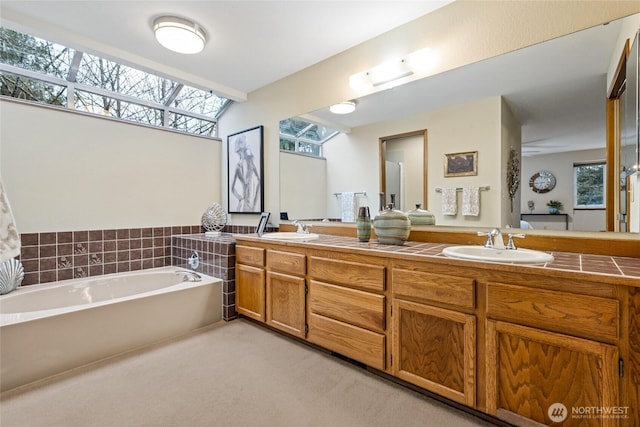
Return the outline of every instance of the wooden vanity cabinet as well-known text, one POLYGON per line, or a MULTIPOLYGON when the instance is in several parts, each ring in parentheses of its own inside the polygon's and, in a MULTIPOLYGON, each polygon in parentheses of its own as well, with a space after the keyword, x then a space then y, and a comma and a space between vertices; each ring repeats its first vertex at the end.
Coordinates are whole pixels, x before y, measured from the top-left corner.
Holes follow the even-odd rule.
POLYGON ((475 280, 469 277, 431 273, 420 270, 416 264, 406 267, 395 266, 392 271, 392 319, 393 325, 392 372, 397 377, 453 400, 475 408, 476 390, 476 317, 473 311, 475 307, 475 280))
POLYGON ((236 289, 238 312, 422 388, 519 426, 555 425, 548 408, 562 404, 567 411, 563 426, 636 426, 640 418, 636 409, 640 401, 638 341, 640 333, 640 287, 625 286, 621 279, 583 275, 578 279, 568 272, 548 272, 542 269, 521 269, 457 263, 429 258, 416 259, 390 253, 383 257, 379 254, 315 248, 310 246, 240 241, 236 248, 237 264, 236 289), (626 417, 573 416, 574 407, 584 412, 592 408, 629 411, 626 417))
POLYGON ((610 408, 619 407, 618 396, 618 365, 619 355, 617 347, 593 341, 503 322, 488 320, 487 328, 487 412, 516 425, 532 425, 531 420, 546 426, 558 421, 550 419, 549 408, 556 403, 564 404, 566 418, 560 425, 567 426, 618 426, 618 419, 590 417, 585 419, 572 416, 573 408, 610 408))
POLYGON ((593 289, 597 295, 576 294, 569 291, 572 287, 577 288, 585 284, 557 281, 552 289, 535 288, 537 278, 529 277, 529 287, 489 281, 487 285, 486 358, 486 390, 487 412, 516 425, 531 425, 532 421, 545 426, 561 420, 550 418, 549 409, 553 404, 563 404, 566 417, 561 426, 618 426, 620 421, 616 418, 591 416, 573 416, 574 408, 583 411, 587 408, 620 408, 619 395, 620 388, 618 340, 620 336, 621 313, 619 300, 615 298, 613 286, 594 284, 593 289))
POLYGON ((240 245, 236 245, 236 311, 241 314, 259 321, 265 321, 266 302, 265 277, 265 272, 264 268, 265 258, 265 249, 240 245))
POLYGON ((371 257, 361 257, 350 260, 325 257, 321 255, 313 255, 309 260, 308 331, 307 340, 377 369, 384 370, 386 366, 386 324, 385 267, 382 260, 371 257))
POLYGON ((272 249, 267 249, 266 296, 266 323, 275 328, 304 339, 306 335, 305 311, 306 283, 306 255, 302 253, 272 249))

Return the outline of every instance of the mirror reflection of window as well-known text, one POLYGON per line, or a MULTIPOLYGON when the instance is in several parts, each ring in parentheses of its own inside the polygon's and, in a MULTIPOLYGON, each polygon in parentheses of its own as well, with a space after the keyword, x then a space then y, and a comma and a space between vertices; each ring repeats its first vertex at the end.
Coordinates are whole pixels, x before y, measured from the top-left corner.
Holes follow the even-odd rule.
POLYGON ((574 163, 574 209, 604 209, 606 200, 606 189, 605 185, 606 165, 604 161, 594 163, 574 163))

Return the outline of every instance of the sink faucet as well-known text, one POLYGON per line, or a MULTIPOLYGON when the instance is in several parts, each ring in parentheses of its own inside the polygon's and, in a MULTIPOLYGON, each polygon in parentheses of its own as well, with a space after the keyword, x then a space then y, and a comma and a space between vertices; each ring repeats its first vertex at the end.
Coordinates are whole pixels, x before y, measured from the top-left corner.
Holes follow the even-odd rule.
POLYGON ((488 248, 514 250, 518 249, 514 243, 513 238, 523 238, 526 236, 524 234, 516 233, 508 233, 508 242, 505 246, 501 230, 497 228, 493 228, 490 232, 477 232, 477 236, 487 236, 487 239, 484 245, 487 249, 488 248))
POLYGON ((482 236, 488 236, 484 246, 487 248, 505 249, 505 247, 501 231, 499 228, 495 228, 488 232, 477 232, 477 235, 482 236))
POLYGON ((297 225, 297 233, 305 234, 309 234, 309 229, 311 226, 312 225, 301 223, 300 221, 296 220, 295 219, 292 223, 292 224, 297 225))

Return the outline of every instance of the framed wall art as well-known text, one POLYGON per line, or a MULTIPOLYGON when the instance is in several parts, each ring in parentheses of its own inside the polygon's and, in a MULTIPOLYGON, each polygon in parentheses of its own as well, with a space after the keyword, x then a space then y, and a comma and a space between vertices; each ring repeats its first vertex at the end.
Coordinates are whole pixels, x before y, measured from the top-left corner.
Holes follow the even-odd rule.
POLYGON ((478 151, 471 152, 466 152, 445 154, 444 163, 444 177, 469 176, 477 175, 478 151))
POLYGON ((260 214, 264 209, 264 187, 263 164, 263 126, 259 126, 227 136, 228 168, 228 193, 229 213, 255 213, 260 214))

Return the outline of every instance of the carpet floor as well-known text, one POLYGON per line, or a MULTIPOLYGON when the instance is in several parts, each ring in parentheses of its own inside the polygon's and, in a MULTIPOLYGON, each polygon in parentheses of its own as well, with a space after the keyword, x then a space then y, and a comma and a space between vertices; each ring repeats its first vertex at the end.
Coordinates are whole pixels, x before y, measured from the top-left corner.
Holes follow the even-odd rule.
POLYGON ((271 331, 244 319, 222 322, 180 338, 76 369, 49 379, 4 393, 0 399, 0 426, 5 427, 126 427, 130 426, 175 427, 219 426, 256 427, 332 427, 491 426, 486 421, 476 418, 330 355, 271 331))

